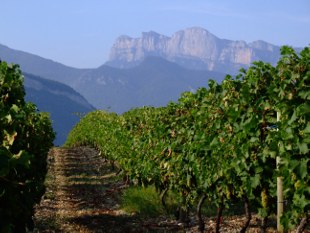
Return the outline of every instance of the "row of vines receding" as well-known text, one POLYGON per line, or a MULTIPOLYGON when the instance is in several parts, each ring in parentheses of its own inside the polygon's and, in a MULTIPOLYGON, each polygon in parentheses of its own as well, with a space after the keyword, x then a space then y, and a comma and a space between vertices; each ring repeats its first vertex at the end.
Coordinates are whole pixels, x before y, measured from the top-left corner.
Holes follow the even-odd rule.
POLYGON ((25 232, 34 228, 32 218, 34 211, 34 205, 40 201, 41 197, 44 193, 44 182, 46 171, 46 160, 47 154, 53 143, 55 135, 53 131, 49 117, 46 113, 38 113, 36 108, 33 104, 25 102, 24 97, 23 77, 19 68, 17 65, 8 65, 7 63, 0 61, 0 232, 25 232))
MULTIPOLYGON (((309 68, 310 52, 308 46, 298 54, 288 46, 281 49, 282 57, 275 67, 263 62, 256 62, 247 70, 243 70, 235 77, 227 76, 221 84, 209 80, 209 88, 200 88, 195 93, 187 92, 183 93, 178 101, 159 108, 147 107, 133 109, 121 115, 100 111, 93 112, 85 116, 70 134, 66 144, 70 146, 85 144, 98 148, 104 156, 115 163, 130 180, 139 185, 154 185, 163 195, 167 189, 178 194, 180 206, 180 216, 186 220, 189 209, 194 203, 198 203, 197 214, 200 221, 200 230, 204 228, 200 207, 205 200, 215 203, 219 209, 228 208, 229 201, 236 200, 244 202, 246 219, 240 232, 245 232, 250 222, 252 212, 258 212, 262 219, 262 229, 266 228, 268 217, 276 213, 277 200, 276 193, 276 177, 283 176, 285 207, 285 211, 280 221, 286 230, 294 228, 301 232, 309 221, 310 197, 309 175, 310 111, 310 72, 309 68), (280 163, 277 168, 276 157, 280 157, 280 163)), ((221 210, 217 212, 220 220, 221 210)), ((218 220, 217 232, 220 225, 218 220)))

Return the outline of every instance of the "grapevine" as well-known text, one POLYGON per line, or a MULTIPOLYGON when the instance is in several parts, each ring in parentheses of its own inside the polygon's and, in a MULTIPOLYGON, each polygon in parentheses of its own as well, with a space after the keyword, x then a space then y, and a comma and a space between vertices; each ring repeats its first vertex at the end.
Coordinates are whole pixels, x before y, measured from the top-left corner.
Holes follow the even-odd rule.
MULTIPOLYGON (((220 209, 218 219, 220 219, 222 210, 232 199, 244 202, 247 219, 241 231, 245 232, 251 218, 251 211, 257 211, 262 218, 263 230, 270 214, 275 213, 276 205, 276 177, 281 176, 284 181, 285 198, 289 204, 280 221, 286 229, 303 227, 301 223, 309 221, 310 196, 309 181, 310 106, 309 69, 310 52, 308 46, 299 54, 289 47, 281 48, 282 57, 275 67, 260 61, 256 62, 247 70, 243 70, 235 77, 227 76, 221 84, 210 80, 207 88, 200 88, 195 93, 187 92, 183 93, 177 102, 171 102, 167 106, 158 108, 146 107, 133 109, 121 115, 100 111, 93 112, 84 117, 69 135, 66 145, 71 146, 85 144, 96 146, 107 159, 114 161, 122 172, 132 183, 145 186, 153 185, 164 195, 168 189, 178 194, 181 212, 185 222, 190 206, 199 203, 197 211, 198 219, 202 221, 200 208, 205 200, 215 203, 220 209), (281 158, 279 167, 276 166, 276 156, 281 158), (277 114, 281 114, 281 120, 277 122, 277 114)), ((203 231, 203 223, 199 227, 203 231)), ((217 224, 217 232, 221 225, 217 224)))
POLYGON ((25 102, 24 98, 23 77, 19 68, 17 65, 8 65, 7 63, 0 61, 0 143, 0 222, 0 232, 26 232, 26 229, 31 230, 34 228, 32 218, 34 211, 34 205, 39 202, 45 191, 44 182, 46 171, 46 158, 55 136, 51 126, 49 116, 45 113, 38 113, 36 108, 33 104, 25 102))

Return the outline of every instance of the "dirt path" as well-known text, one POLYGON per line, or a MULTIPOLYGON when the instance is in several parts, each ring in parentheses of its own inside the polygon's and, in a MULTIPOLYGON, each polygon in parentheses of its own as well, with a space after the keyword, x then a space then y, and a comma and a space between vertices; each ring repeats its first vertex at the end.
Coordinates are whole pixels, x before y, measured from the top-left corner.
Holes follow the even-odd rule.
MULTIPOLYGON (((116 175, 115 171, 111 170, 111 166, 103 160, 94 149, 83 147, 70 149, 66 148, 54 148, 49 155, 49 168, 46 181, 47 187, 46 193, 37 207, 34 220, 36 227, 35 232, 45 233, 50 232, 62 232, 69 233, 79 232, 83 233, 98 232, 128 233, 133 232, 137 233, 142 232, 184 232, 191 233, 198 232, 197 221, 193 215, 190 227, 185 228, 176 221, 166 216, 159 216, 158 218, 148 219, 134 215, 127 214, 121 210, 119 203, 122 192, 126 186, 120 177, 116 175)), ((238 232, 241 226, 244 221, 244 217, 225 217, 221 228, 221 232, 238 232)), ((248 232, 260 232, 257 219, 253 216, 248 232)), ((214 218, 209 219, 205 219, 206 227, 206 232, 210 232, 214 231, 215 225, 214 218)), ((267 231, 270 232, 275 232, 274 228, 267 231)))
POLYGON ((73 149, 55 148, 50 152, 49 159, 50 165, 47 180, 47 190, 43 200, 37 208, 35 218, 36 228, 36 232, 144 232, 136 228, 141 228, 139 220, 122 212, 119 206, 119 194, 124 185, 121 181, 117 180, 115 172, 110 170, 110 166, 104 162, 102 158, 98 156, 95 150, 88 148, 79 148, 73 149))

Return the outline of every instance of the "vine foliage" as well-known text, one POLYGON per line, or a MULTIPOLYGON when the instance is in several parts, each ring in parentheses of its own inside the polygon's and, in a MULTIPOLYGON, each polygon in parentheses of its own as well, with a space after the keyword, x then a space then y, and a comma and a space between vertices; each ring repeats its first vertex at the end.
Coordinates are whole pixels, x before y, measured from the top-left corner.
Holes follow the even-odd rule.
POLYGON ((33 226, 32 218, 34 210, 34 205, 39 202, 44 192, 44 181, 46 173, 46 159, 48 151, 52 146, 55 135, 52 129, 51 123, 48 114, 44 113, 38 113, 35 105, 25 102, 24 97, 23 77, 18 66, 0 61, 0 232, 26 232, 26 229, 32 230, 33 226))
MULTIPOLYGON (((244 202, 247 219, 241 232, 245 232, 251 218, 251 211, 256 211, 262 216, 263 230, 269 216, 276 211, 276 177, 281 176, 284 182, 284 197, 287 203, 281 222, 286 229, 293 228, 304 222, 309 222, 310 196, 309 176, 310 110, 310 85, 309 81, 310 71, 309 67, 310 53, 309 47, 304 48, 298 55, 291 47, 281 47, 281 59, 275 67, 260 61, 256 62, 247 70, 243 70, 235 77, 227 76, 221 84, 211 80, 206 88, 200 88, 195 93, 187 92, 183 93, 178 101, 159 108, 147 107, 133 109, 121 115, 100 111, 93 112, 85 116, 70 134, 66 143, 70 146, 85 144, 98 148, 107 159, 114 161, 129 179, 139 185, 154 185, 162 194, 168 189, 178 193, 181 209, 186 213, 191 205, 198 202, 201 207, 203 200, 209 200, 220 208, 228 207, 229 202, 237 200, 244 202), (280 157, 280 164, 277 168, 276 157, 280 157), (276 118, 280 114, 280 121, 276 118)), ((198 219, 202 221, 200 208, 197 209, 198 219)), ((204 224, 199 224, 202 230, 204 224)))

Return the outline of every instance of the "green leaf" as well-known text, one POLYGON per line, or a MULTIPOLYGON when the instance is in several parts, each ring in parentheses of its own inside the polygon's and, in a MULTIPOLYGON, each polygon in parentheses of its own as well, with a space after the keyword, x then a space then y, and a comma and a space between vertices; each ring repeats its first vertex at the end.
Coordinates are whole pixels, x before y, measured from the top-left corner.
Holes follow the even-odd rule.
POLYGON ((281 135, 283 140, 286 140, 293 139, 295 136, 291 127, 289 127, 284 130, 286 131, 281 134, 283 135, 281 135))
POLYGON ((18 111, 19 113, 19 107, 15 104, 13 104, 11 108, 11 110, 12 110, 17 113, 18 111))
POLYGON ((306 103, 303 104, 297 107, 296 111, 298 112, 298 115, 305 115, 310 113, 310 104, 306 103))
POLYGON ((290 159, 287 161, 289 164, 290 169, 295 170, 297 166, 298 168, 299 164, 299 161, 295 159, 290 159))
POLYGON ((288 121, 288 125, 291 125, 297 118, 296 109, 293 113, 293 115, 292 115, 290 120, 288 121))
POLYGON ((309 205, 310 201, 303 195, 294 195, 293 201, 295 205, 299 207, 301 209, 305 209, 306 206, 309 205))
POLYGON ((306 99, 310 100, 310 91, 302 91, 300 92, 299 92, 298 96, 302 97, 301 98, 306 100, 306 99))
POLYGON ((255 137, 251 137, 250 142, 254 143, 255 142, 259 142, 261 140, 259 138, 255 137))
POLYGON ((307 154, 309 152, 308 145, 306 143, 302 142, 303 143, 298 143, 298 147, 301 154, 307 154))
POLYGON ((8 115, 4 118, 6 118, 8 123, 11 123, 12 122, 12 118, 11 114, 8 115))
POLYGON ((260 183, 260 178, 261 178, 260 174, 255 174, 255 176, 250 178, 251 183, 251 187, 254 188, 256 188, 260 183))
POLYGON ((308 123, 306 127, 303 131, 305 133, 310 133, 310 123, 308 123))
POLYGON ((217 137, 214 137, 211 143, 210 144, 211 147, 216 147, 219 143, 219 141, 217 137))
POLYGON ((307 168, 307 164, 309 160, 310 159, 303 159, 305 160, 301 160, 299 166, 298 170, 296 171, 298 172, 300 177, 303 179, 307 177, 308 175, 307 168))

